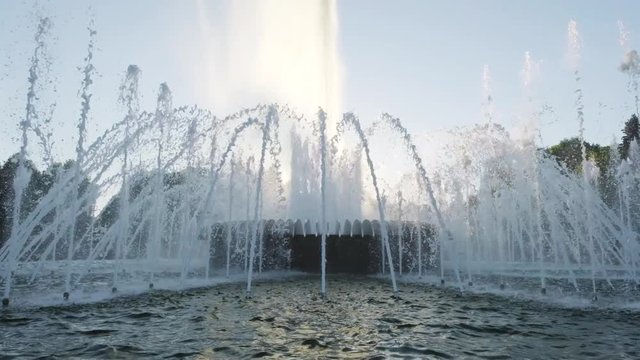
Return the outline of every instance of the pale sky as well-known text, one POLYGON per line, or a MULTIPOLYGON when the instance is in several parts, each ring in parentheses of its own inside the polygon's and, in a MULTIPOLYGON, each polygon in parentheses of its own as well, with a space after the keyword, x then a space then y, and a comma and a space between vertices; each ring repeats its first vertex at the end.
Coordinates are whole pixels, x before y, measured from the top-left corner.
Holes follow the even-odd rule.
MULTIPOLYGON (((364 123, 371 123, 383 110, 401 118, 413 134, 422 135, 483 121, 483 67, 489 65, 496 121, 517 133, 527 112, 527 102, 522 83, 523 56, 527 50, 537 65, 531 92, 536 106, 547 104, 554 111, 542 117, 540 127, 543 144, 548 145, 577 134, 574 75, 567 59, 567 24, 573 18, 577 23, 583 45, 579 67, 582 77, 580 86, 584 93, 586 140, 609 145, 614 135, 619 138, 623 123, 633 111, 633 95, 627 91, 628 77, 617 70, 625 52, 619 41, 618 21, 622 21, 629 34, 628 48, 640 47, 640 24, 634 15, 640 13, 640 2, 632 0, 596 1, 449 0, 443 1, 401 0, 397 1, 351 0, 337 3, 338 32, 337 37, 342 79, 340 102, 343 110, 358 112, 364 123)), ((51 83, 41 93, 43 102, 57 102, 54 118, 58 155, 71 158, 80 103, 78 96, 81 75, 77 68, 82 65, 88 39, 86 27, 94 19, 99 51, 94 56, 99 76, 95 81, 90 136, 95 136, 124 114, 117 104, 118 87, 128 64, 138 64, 142 70, 143 108, 153 110, 158 84, 166 80, 173 91, 175 104, 201 104, 222 116, 241 105, 250 106, 256 100, 251 96, 220 105, 206 89, 217 82, 219 73, 210 69, 211 64, 226 56, 224 47, 217 46, 214 37, 228 27, 231 1, 209 1, 127 0, 95 1, 34 1, 0 1, 0 160, 17 151, 18 121, 24 113, 29 63, 38 13, 50 16, 54 22, 49 43, 51 83)), ((233 31, 250 34, 257 29, 248 24, 233 31)))

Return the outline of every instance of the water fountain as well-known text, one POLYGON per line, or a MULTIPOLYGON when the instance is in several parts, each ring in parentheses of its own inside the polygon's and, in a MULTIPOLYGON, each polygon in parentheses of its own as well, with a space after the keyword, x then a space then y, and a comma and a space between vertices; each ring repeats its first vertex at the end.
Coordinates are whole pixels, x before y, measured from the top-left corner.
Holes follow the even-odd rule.
MULTIPOLYGON (((31 66, 26 111, 20 123, 22 137, 13 184, 14 199, 11 234, 0 250, 0 270, 4 306, 12 300, 28 303, 44 294, 66 302, 106 289, 112 293, 207 286, 223 279, 246 279, 246 295, 251 297, 253 277, 290 269, 293 237, 318 236, 320 294, 327 295, 329 244, 346 234, 376 241, 378 270, 390 279, 394 296, 398 296, 397 274, 403 281, 432 276, 444 286, 449 278, 459 291, 493 283, 502 291, 513 285, 560 296, 571 286, 577 292, 589 288, 594 300, 601 291, 620 293, 640 283, 640 247, 636 217, 640 147, 631 142, 628 159, 622 160, 612 174, 619 185, 614 206, 605 205, 593 180, 596 169, 582 146, 582 172, 578 176, 535 147, 535 141, 518 142, 492 120, 493 105, 485 67, 486 122, 460 134, 466 141, 462 150, 451 151, 451 164, 428 164, 421 155, 420 146, 399 119, 385 113, 367 129, 353 112, 339 117, 322 109, 311 119, 281 104, 258 105, 221 118, 197 106, 174 107, 168 84, 160 84, 155 111, 140 109, 138 82, 143 73, 135 64, 128 67, 120 90, 125 116, 92 142, 86 135, 90 109, 96 31, 91 30, 80 89, 81 103, 75 161, 69 168, 59 168, 50 187, 41 194, 33 210, 22 211, 30 178, 28 157, 32 134, 39 127, 35 104, 40 58, 51 23, 45 18, 39 24, 31 66), (393 189, 382 181, 371 148, 377 130, 385 125, 398 136, 407 152, 413 168, 399 169, 414 178, 417 190, 403 189, 395 199, 385 194, 393 189), (291 128, 291 180, 283 179, 280 130, 291 128), (355 146, 345 139, 346 129, 355 130, 355 146), (360 164, 366 164, 369 173, 361 175, 360 164), (373 221, 358 219, 365 212, 373 221), (367 201, 373 204, 370 211, 363 210, 367 201), (389 216, 397 209, 397 218, 389 216)), ((579 72, 575 70, 579 135, 583 139, 584 119, 579 72)), ((568 31, 577 50, 577 29, 573 22, 568 31)))

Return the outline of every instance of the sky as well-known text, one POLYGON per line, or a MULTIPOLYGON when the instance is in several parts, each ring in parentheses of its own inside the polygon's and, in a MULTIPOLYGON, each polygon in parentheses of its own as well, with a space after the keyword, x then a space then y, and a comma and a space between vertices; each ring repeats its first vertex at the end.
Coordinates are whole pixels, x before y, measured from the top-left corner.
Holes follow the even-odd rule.
MULTIPOLYGON (((630 15, 640 13, 640 1, 554 0, 529 1, 515 0, 462 0, 432 1, 410 0, 352 0, 335 2, 336 27, 330 50, 335 77, 331 92, 338 100, 340 110, 357 112, 364 123, 371 123, 384 111, 400 117, 410 131, 418 137, 486 121, 482 104, 486 102, 483 73, 487 65, 492 99, 493 119, 517 135, 530 118, 531 109, 548 109, 538 120, 541 145, 550 145, 577 134, 576 89, 580 88, 584 94, 585 140, 609 145, 615 135, 619 139, 624 121, 634 112, 633 95, 628 90, 629 77, 618 70, 626 50, 620 43, 619 21, 623 22, 629 38, 626 51, 640 46, 640 23, 630 15), (582 44, 579 61, 572 65, 568 55, 567 26, 571 19, 576 21, 582 44), (524 52, 529 52, 535 68, 528 91, 523 86, 524 52), (575 82, 574 67, 580 71, 581 81, 575 82)), ((0 160, 18 151, 18 123, 24 114, 29 64, 34 45, 33 37, 39 14, 49 16, 54 23, 47 43, 50 56, 50 79, 39 93, 41 105, 56 103, 53 121, 57 155, 62 158, 73 156, 74 133, 81 106, 78 93, 88 38, 87 27, 92 20, 97 34, 95 65, 99 75, 94 82, 89 137, 95 137, 125 113, 117 103, 118 89, 128 64, 137 64, 142 70, 143 109, 154 109, 158 85, 166 81, 173 91, 174 104, 201 104, 221 116, 260 101, 297 101, 310 93, 312 88, 300 75, 316 71, 314 57, 296 57, 317 45, 317 36, 309 22, 322 7, 309 1, 288 2, 218 1, 196 0, 85 1, 75 0, 41 1, 0 1, 0 160), (276 53, 287 61, 278 66, 276 53), (263 68, 258 72, 253 68, 259 60, 263 68), (279 76, 264 77, 271 70, 279 76), (287 91, 279 91, 286 82, 287 91)))

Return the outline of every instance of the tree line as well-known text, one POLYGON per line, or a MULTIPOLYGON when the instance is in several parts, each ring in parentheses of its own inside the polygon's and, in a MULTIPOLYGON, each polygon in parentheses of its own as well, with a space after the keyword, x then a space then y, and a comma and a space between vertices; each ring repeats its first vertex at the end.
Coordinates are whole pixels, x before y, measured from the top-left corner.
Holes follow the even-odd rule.
MULTIPOLYGON (((617 168, 621 161, 628 159, 630 154, 631 144, 635 141, 639 141, 640 137, 640 122, 638 117, 635 113, 626 121, 622 131, 621 143, 617 144, 606 145, 594 144, 584 141, 582 145, 584 146, 587 159, 594 162, 597 166, 599 171, 597 185, 603 200, 612 208, 615 204, 617 185, 616 174, 617 168)), ((570 171, 577 174, 581 174, 583 170, 582 163, 582 149, 579 137, 573 137, 564 139, 557 144, 544 149, 549 154, 570 171)))

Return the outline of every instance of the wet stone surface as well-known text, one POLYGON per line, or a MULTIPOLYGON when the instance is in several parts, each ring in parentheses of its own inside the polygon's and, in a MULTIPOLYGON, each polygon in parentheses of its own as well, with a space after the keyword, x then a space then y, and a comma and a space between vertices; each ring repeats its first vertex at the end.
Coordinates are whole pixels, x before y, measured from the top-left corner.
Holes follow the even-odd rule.
POLYGON ((422 285, 402 285, 399 299, 393 299, 388 283, 365 277, 331 277, 328 282, 328 298, 318 297, 319 281, 317 277, 307 277, 257 283, 252 299, 245 299, 245 284, 229 284, 179 293, 160 291, 134 297, 125 297, 95 304, 23 309, 0 309, 0 358, 26 358, 43 356, 89 358, 265 358, 474 358, 498 359, 595 358, 640 358, 640 313, 625 310, 581 309, 562 308, 539 302, 518 300, 498 296, 466 294, 459 298, 454 290, 422 285))

